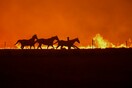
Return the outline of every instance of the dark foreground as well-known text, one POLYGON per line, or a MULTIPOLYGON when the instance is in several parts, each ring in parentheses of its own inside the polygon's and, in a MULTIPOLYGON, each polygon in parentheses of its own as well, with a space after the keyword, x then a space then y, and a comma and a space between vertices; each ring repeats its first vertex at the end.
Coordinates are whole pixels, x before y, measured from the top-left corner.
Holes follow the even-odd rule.
POLYGON ((0 88, 4 88, 2 86, 9 88, 61 88, 81 88, 94 87, 99 88, 101 87, 106 88, 119 87, 123 87, 125 88, 130 86, 131 84, 132 78, 131 80, 132 72, 132 49, 105 49, 103 50, 99 49, 95 49, 93 50, 0 50, 0 79, 1 83, 0 84, 0 88))

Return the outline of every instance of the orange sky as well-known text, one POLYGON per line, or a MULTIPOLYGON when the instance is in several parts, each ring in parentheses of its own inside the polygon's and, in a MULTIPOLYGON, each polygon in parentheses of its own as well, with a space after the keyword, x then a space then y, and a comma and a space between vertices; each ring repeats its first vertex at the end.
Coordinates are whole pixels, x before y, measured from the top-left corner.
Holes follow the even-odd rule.
POLYGON ((116 43, 120 42, 121 43, 125 41, 129 38, 132 38, 132 0, 0 0, 0 47, 2 46, 3 42, 7 42, 8 47, 9 46, 13 46, 14 44, 18 39, 29 38, 34 34, 37 34, 39 38, 48 38, 55 35, 58 35, 60 39, 65 39, 68 35, 72 40, 72 38, 79 37, 80 41, 81 41, 81 45, 86 45, 91 43, 91 41, 92 37, 96 35, 95 34, 99 33, 111 42, 116 43))

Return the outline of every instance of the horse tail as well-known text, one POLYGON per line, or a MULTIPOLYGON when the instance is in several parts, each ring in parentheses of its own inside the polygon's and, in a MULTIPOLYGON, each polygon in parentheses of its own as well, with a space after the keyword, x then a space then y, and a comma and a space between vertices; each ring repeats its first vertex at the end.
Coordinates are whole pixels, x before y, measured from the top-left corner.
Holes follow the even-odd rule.
POLYGON ((19 43, 20 41, 19 39, 15 44, 15 45, 19 43))

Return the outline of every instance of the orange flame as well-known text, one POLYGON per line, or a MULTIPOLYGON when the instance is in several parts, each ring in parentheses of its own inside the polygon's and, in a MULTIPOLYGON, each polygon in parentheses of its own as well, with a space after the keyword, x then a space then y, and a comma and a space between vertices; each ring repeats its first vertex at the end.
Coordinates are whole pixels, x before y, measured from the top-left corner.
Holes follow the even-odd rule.
MULTIPOLYGON (((132 46, 132 40, 131 39, 127 39, 129 40, 124 43, 120 44, 116 44, 116 45, 105 39, 99 34, 96 34, 94 38, 93 36, 92 43, 92 45, 83 46, 79 46, 80 49, 93 49, 98 48, 102 49, 109 48, 131 48, 132 46)), ((21 45, 19 44, 15 46, 17 46, 17 50, 18 48, 19 50, 21 45)), ((42 48, 43 49, 47 49, 47 46, 43 45, 42 48)), ((29 47, 25 47, 25 49, 29 49, 29 47)), ((54 49, 51 47, 49 47, 49 49, 54 49)), ((63 47, 66 49, 67 49, 67 47, 63 47)), ((55 48, 57 45, 54 45, 55 48)), ((58 49, 60 49, 59 47, 58 49)), ((74 49, 73 47, 72 49, 74 49)), ((36 47, 37 49, 37 46, 36 47)))
POLYGON ((100 48, 111 48, 115 47, 115 45, 111 43, 107 40, 106 40, 99 34, 97 34, 93 39, 93 43, 95 47, 100 48))
POLYGON ((124 43, 116 45, 115 45, 102 37, 100 34, 96 34, 94 38, 93 36, 92 43, 91 47, 90 45, 89 45, 85 47, 86 46, 80 46, 80 49, 90 49, 99 48, 103 49, 108 48, 131 48, 132 46, 132 40, 130 39, 124 43))

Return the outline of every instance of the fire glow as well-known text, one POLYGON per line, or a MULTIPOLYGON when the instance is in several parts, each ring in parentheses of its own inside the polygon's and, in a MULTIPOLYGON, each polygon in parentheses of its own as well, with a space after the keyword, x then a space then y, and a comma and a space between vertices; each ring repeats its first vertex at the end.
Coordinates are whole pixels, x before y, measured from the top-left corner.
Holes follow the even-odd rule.
POLYGON ((123 42, 125 43, 114 45, 116 44, 114 44, 103 38, 100 34, 96 34, 95 37, 93 37, 91 46, 89 45, 86 47, 83 46, 79 48, 84 49, 89 49, 94 48, 92 49, 97 48, 105 49, 108 48, 131 48, 132 46, 131 39, 128 39, 130 40, 123 42))
MULTIPOLYGON (((93 38, 91 42, 91 45, 85 46, 77 46, 81 49, 94 49, 98 48, 102 49, 111 48, 131 48, 132 46, 132 42, 130 38, 129 40, 124 42, 125 43, 119 44, 116 45, 105 39, 99 34, 96 34, 93 38)), ((47 49, 47 46, 43 45, 42 48, 43 49, 47 49)), ((20 49, 20 44, 18 44, 17 47, 17 49, 20 49)), ((27 47, 23 48, 25 49, 29 49, 28 45, 27 47)), ((51 47, 49 47, 49 49, 54 49, 51 47)), ((54 45, 55 49, 57 45, 54 45)), ((64 47, 64 49, 67 49, 67 47, 64 47)), ((37 45, 37 43, 35 47, 36 49, 37 45)), ((32 49, 34 49, 33 46, 32 49)), ((60 49, 59 47, 58 49, 60 49)), ((73 47, 72 49, 74 49, 73 47)))

